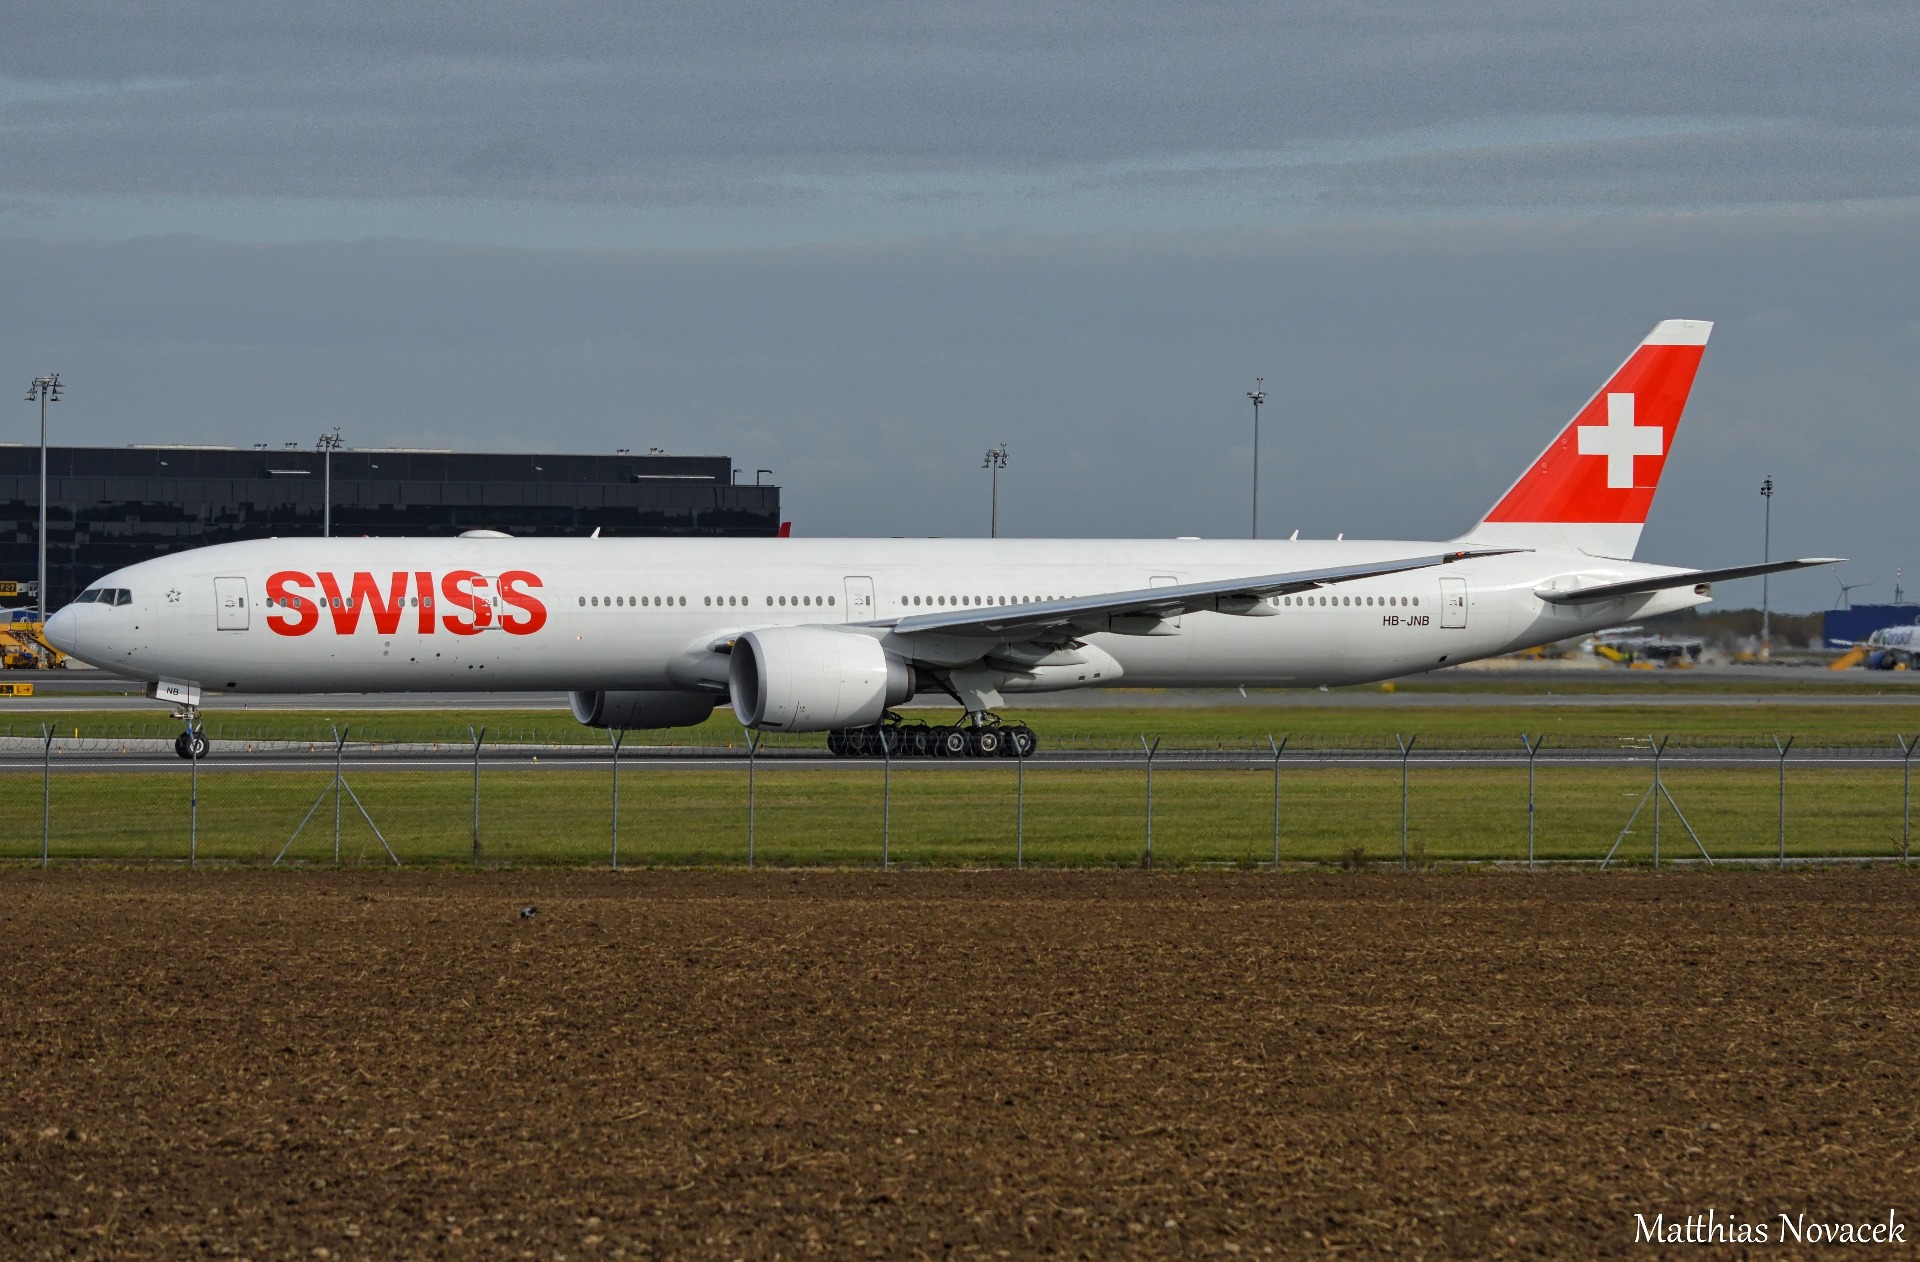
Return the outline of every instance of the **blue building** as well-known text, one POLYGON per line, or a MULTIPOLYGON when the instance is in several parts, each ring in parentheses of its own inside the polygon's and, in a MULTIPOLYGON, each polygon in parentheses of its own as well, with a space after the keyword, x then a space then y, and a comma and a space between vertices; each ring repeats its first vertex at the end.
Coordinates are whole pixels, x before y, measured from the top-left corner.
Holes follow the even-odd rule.
POLYGON ((1834 647, 1836 641, 1856 642, 1866 640, 1873 632, 1887 627, 1920 623, 1920 604, 1904 603, 1888 605, 1858 605, 1851 608, 1826 611, 1823 617, 1822 637, 1829 647, 1834 647))

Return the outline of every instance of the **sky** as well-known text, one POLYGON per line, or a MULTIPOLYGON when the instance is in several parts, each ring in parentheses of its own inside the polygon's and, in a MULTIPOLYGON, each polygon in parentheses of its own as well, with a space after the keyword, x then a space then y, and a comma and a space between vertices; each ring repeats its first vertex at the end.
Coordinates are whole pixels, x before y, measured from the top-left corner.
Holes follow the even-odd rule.
MULTIPOLYGON (((1920 383, 1920 11, 1909 5, 1166 4, 412 5, 335 0, 289 10, 204 3, 0 6, 0 372, 61 371, 60 441, 306 442, 337 424, 350 444, 727 453, 745 470, 770 469, 799 534, 985 534, 987 447, 1005 441, 1004 534, 1241 536, 1248 530, 1254 377, 1268 390, 1261 445, 1262 533, 1445 538, 1467 529, 1659 318, 1709 318, 1717 325, 1639 555, 1708 566, 1759 557, 1762 477, 1774 477, 1774 554, 1845 555, 1855 601, 1889 599, 1896 567, 1920 570, 1910 518, 1920 439, 1908 406, 1920 383)), ((1773 581, 1780 608, 1825 608, 1838 584, 1821 572, 1773 581)), ((1727 604, 1758 603, 1752 583, 1722 588, 1727 604)))

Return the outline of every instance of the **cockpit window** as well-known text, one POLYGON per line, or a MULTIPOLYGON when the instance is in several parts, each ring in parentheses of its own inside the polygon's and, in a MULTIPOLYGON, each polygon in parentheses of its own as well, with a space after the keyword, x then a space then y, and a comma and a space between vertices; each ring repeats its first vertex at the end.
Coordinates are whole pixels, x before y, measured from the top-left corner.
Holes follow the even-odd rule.
POLYGON ((132 595, 129 589, 112 589, 114 593, 114 604, 123 606, 132 604, 132 595))
POLYGON ((88 589, 76 596, 73 602, 75 604, 82 604, 93 603, 99 600, 103 593, 103 589, 88 589))

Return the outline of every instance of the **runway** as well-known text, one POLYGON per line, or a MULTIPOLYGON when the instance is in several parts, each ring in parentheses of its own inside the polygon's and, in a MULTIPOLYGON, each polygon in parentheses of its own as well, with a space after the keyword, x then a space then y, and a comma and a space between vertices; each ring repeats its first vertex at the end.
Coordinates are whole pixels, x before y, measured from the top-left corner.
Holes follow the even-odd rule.
MULTIPOLYGON (((1823 705, 1896 706, 1920 704, 1920 672, 1835 672, 1808 667, 1739 665, 1652 672, 1586 668, 1454 668, 1395 681, 1390 692, 1378 684, 1334 689, 1106 689, 1009 697, 1005 711, 1164 708, 1348 709, 1390 710, 1436 706, 1499 709, 1620 706, 1727 707, 1823 705)), ((419 693, 209 694, 201 708, 207 713, 403 711, 512 711, 565 713, 569 707, 566 693, 436 691, 419 693)), ((169 707, 144 697, 144 685, 88 670, 10 672, 0 682, 33 683, 34 696, 0 698, 0 716, 51 712, 166 712, 169 707)), ((903 710, 936 713, 956 709, 941 699, 899 707, 903 710)))

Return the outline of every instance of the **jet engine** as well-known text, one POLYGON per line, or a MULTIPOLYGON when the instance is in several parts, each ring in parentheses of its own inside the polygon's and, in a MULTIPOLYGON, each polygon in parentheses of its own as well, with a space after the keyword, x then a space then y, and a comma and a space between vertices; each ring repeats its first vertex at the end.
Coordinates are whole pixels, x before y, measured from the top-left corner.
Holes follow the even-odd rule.
POLYGON ((747 727, 784 731, 820 731, 866 726, 879 722, 886 708, 912 698, 918 682, 912 666, 888 655, 878 641, 865 635, 814 627, 782 627, 744 633, 733 644, 729 666, 729 689, 736 716, 747 727))
POLYGON ((714 696, 676 691, 573 691, 568 694, 572 713, 578 723, 596 728, 645 729, 692 726, 707 721, 717 703, 714 696))

